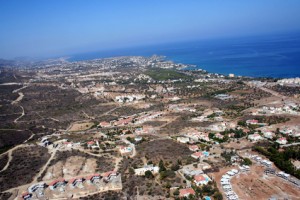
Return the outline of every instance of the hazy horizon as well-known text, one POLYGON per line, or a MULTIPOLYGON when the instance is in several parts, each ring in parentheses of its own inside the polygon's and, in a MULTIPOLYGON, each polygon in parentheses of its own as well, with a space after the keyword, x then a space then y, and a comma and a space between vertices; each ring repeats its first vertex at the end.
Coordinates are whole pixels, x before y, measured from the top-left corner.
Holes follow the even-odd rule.
POLYGON ((0 58, 9 59, 20 57, 56 57, 80 53, 118 49, 140 46, 145 46, 197 40, 213 40, 223 38, 231 38, 248 37, 264 35, 274 35, 300 31, 300 24, 298 23, 300 2, 295 0, 284 1, 274 0, 243 2, 234 0, 226 1, 211 1, 207 2, 201 1, 151 1, 147 2, 133 1, 111 1, 107 2, 93 1, 20 1, 2 1, 0 11, 0 18, 5 19, 0 22, 2 29, 0 33, 0 58))

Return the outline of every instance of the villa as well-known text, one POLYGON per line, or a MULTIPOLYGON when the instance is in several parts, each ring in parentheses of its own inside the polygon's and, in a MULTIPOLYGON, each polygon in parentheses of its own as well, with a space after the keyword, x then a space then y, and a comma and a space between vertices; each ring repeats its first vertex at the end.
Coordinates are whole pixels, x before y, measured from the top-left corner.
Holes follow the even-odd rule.
POLYGON ((249 140, 254 141, 258 141, 264 139, 257 133, 250 135, 248 137, 249 140))
POLYGON ((83 187, 82 183, 83 183, 85 179, 81 177, 82 178, 74 178, 69 181, 69 184, 71 188, 76 188, 74 187, 82 188, 83 187))
POLYGON ((197 186, 204 185, 205 185, 210 181, 212 180, 205 174, 201 174, 199 175, 194 176, 194 181, 197 186))
POLYGON ((188 143, 190 141, 189 138, 185 137, 177 137, 177 141, 181 143, 188 143))
POLYGON ((94 184, 99 182, 101 178, 102 178, 100 174, 93 174, 95 175, 91 175, 86 178, 88 184, 94 184))
POLYGON ((248 120, 247 119, 246 124, 254 125, 257 125, 259 123, 258 120, 250 119, 252 120, 248 120))
POLYGON ((112 125, 108 122, 105 121, 101 122, 100 121, 99 126, 100 126, 104 128, 110 127, 112 125))
POLYGON ((68 183, 64 180, 66 179, 57 179, 59 180, 55 180, 49 184, 49 188, 52 190, 54 190, 54 189, 63 187, 68 183))
POLYGON ((146 171, 150 171, 154 174, 158 173, 159 172, 159 168, 160 167, 151 165, 147 165, 141 168, 140 168, 134 170, 136 175, 140 176, 144 176, 146 171))
POLYGON ((265 138, 272 139, 274 137, 274 133, 270 131, 265 131, 267 132, 263 132, 263 134, 265 138))
POLYGON ((179 197, 182 198, 186 197, 186 198, 190 196, 188 195, 195 195, 195 191, 191 188, 188 188, 184 189, 180 189, 179 192, 179 197))
POLYGON ((22 194, 21 197, 22 199, 27 200, 31 199, 32 195, 31 193, 26 192, 22 194))
POLYGON ((132 152, 132 148, 130 147, 120 146, 119 150, 122 155, 126 154, 130 154, 132 152))
POLYGON ((196 159, 198 159, 204 156, 205 155, 201 152, 196 152, 194 153, 190 156, 196 159))
POLYGON ((283 144, 281 145, 287 144, 287 141, 285 137, 280 137, 282 138, 279 138, 275 141, 279 144, 283 144))
POLYGON ((199 147, 196 145, 190 145, 189 148, 191 151, 195 151, 199 150, 199 147))
POLYGON ((33 185, 32 185, 28 188, 28 192, 31 193, 32 193, 39 189, 43 189, 46 188, 46 184, 44 183, 38 183, 33 185))
POLYGON ((108 171, 110 172, 103 173, 102 176, 105 182, 107 182, 117 177, 118 173, 119 172, 113 171, 108 171))

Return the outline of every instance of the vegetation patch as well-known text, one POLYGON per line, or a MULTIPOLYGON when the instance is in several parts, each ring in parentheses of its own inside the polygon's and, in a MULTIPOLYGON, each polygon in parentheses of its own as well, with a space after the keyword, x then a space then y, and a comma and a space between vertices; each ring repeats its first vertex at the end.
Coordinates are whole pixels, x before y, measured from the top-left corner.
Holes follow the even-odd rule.
POLYGON ((50 157, 50 155, 47 150, 48 149, 38 146, 32 146, 26 147, 19 148, 14 151, 12 155, 13 158, 8 168, 4 171, 0 173, 0 191, 4 191, 8 189, 30 183, 43 165, 47 162, 50 157), (16 178, 12 178, 12 174, 16 178))
POLYGON ((152 79, 160 81, 168 80, 183 79, 190 79, 191 77, 183 73, 179 72, 175 70, 168 69, 156 68, 152 68, 154 69, 149 69, 144 73, 147 75, 151 77, 152 79))

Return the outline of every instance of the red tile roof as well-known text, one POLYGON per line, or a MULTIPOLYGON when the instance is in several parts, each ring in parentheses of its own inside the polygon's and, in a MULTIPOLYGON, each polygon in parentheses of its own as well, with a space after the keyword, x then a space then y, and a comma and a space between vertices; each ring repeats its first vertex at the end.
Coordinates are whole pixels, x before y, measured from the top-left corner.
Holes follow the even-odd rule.
POLYGON ((92 178, 97 176, 100 177, 100 174, 93 174, 95 175, 91 175, 86 178, 87 180, 91 180, 92 178))
POLYGON ((65 182, 65 179, 61 178, 62 179, 55 180, 50 183, 49 186, 52 186, 59 182, 65 182))
POLYGON ((191 188, 187 188, 185 189, 180 189, 179 192, 180 192, 179 196, 182 197, 190 195, 190 194, 195 195, 195 191, 191 188))
POLYGON ((194 176, 195 181, 200 182, 200 181, 204 181, 207 179, 202 175, 198 175, 194 176))
POLYGON ((191 155, 198 157, 204 156, 203 155, 203 153, 201 152, 196 152, 191 155))

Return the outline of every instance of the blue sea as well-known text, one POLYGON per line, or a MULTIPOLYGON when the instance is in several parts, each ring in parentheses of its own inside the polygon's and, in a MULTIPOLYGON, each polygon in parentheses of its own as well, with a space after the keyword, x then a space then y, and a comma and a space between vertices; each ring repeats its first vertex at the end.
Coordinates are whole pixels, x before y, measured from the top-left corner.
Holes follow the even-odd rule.
POLYGON ((75 61, 117 56, 141 56, 164 55, 169 60, 180 63, 196 65, 197 68, 206 70, 210 72, 225 74, 233 73, 237 75, 256 77, 268 77, 281 78, 300 77, 300 34, 292 34, 276 35, 236 38, 230 38, 214 40, 202 40, 168 44, 148 46, 114 50, 94 52, 75 55, 71 56, 71 61, 75 61))

